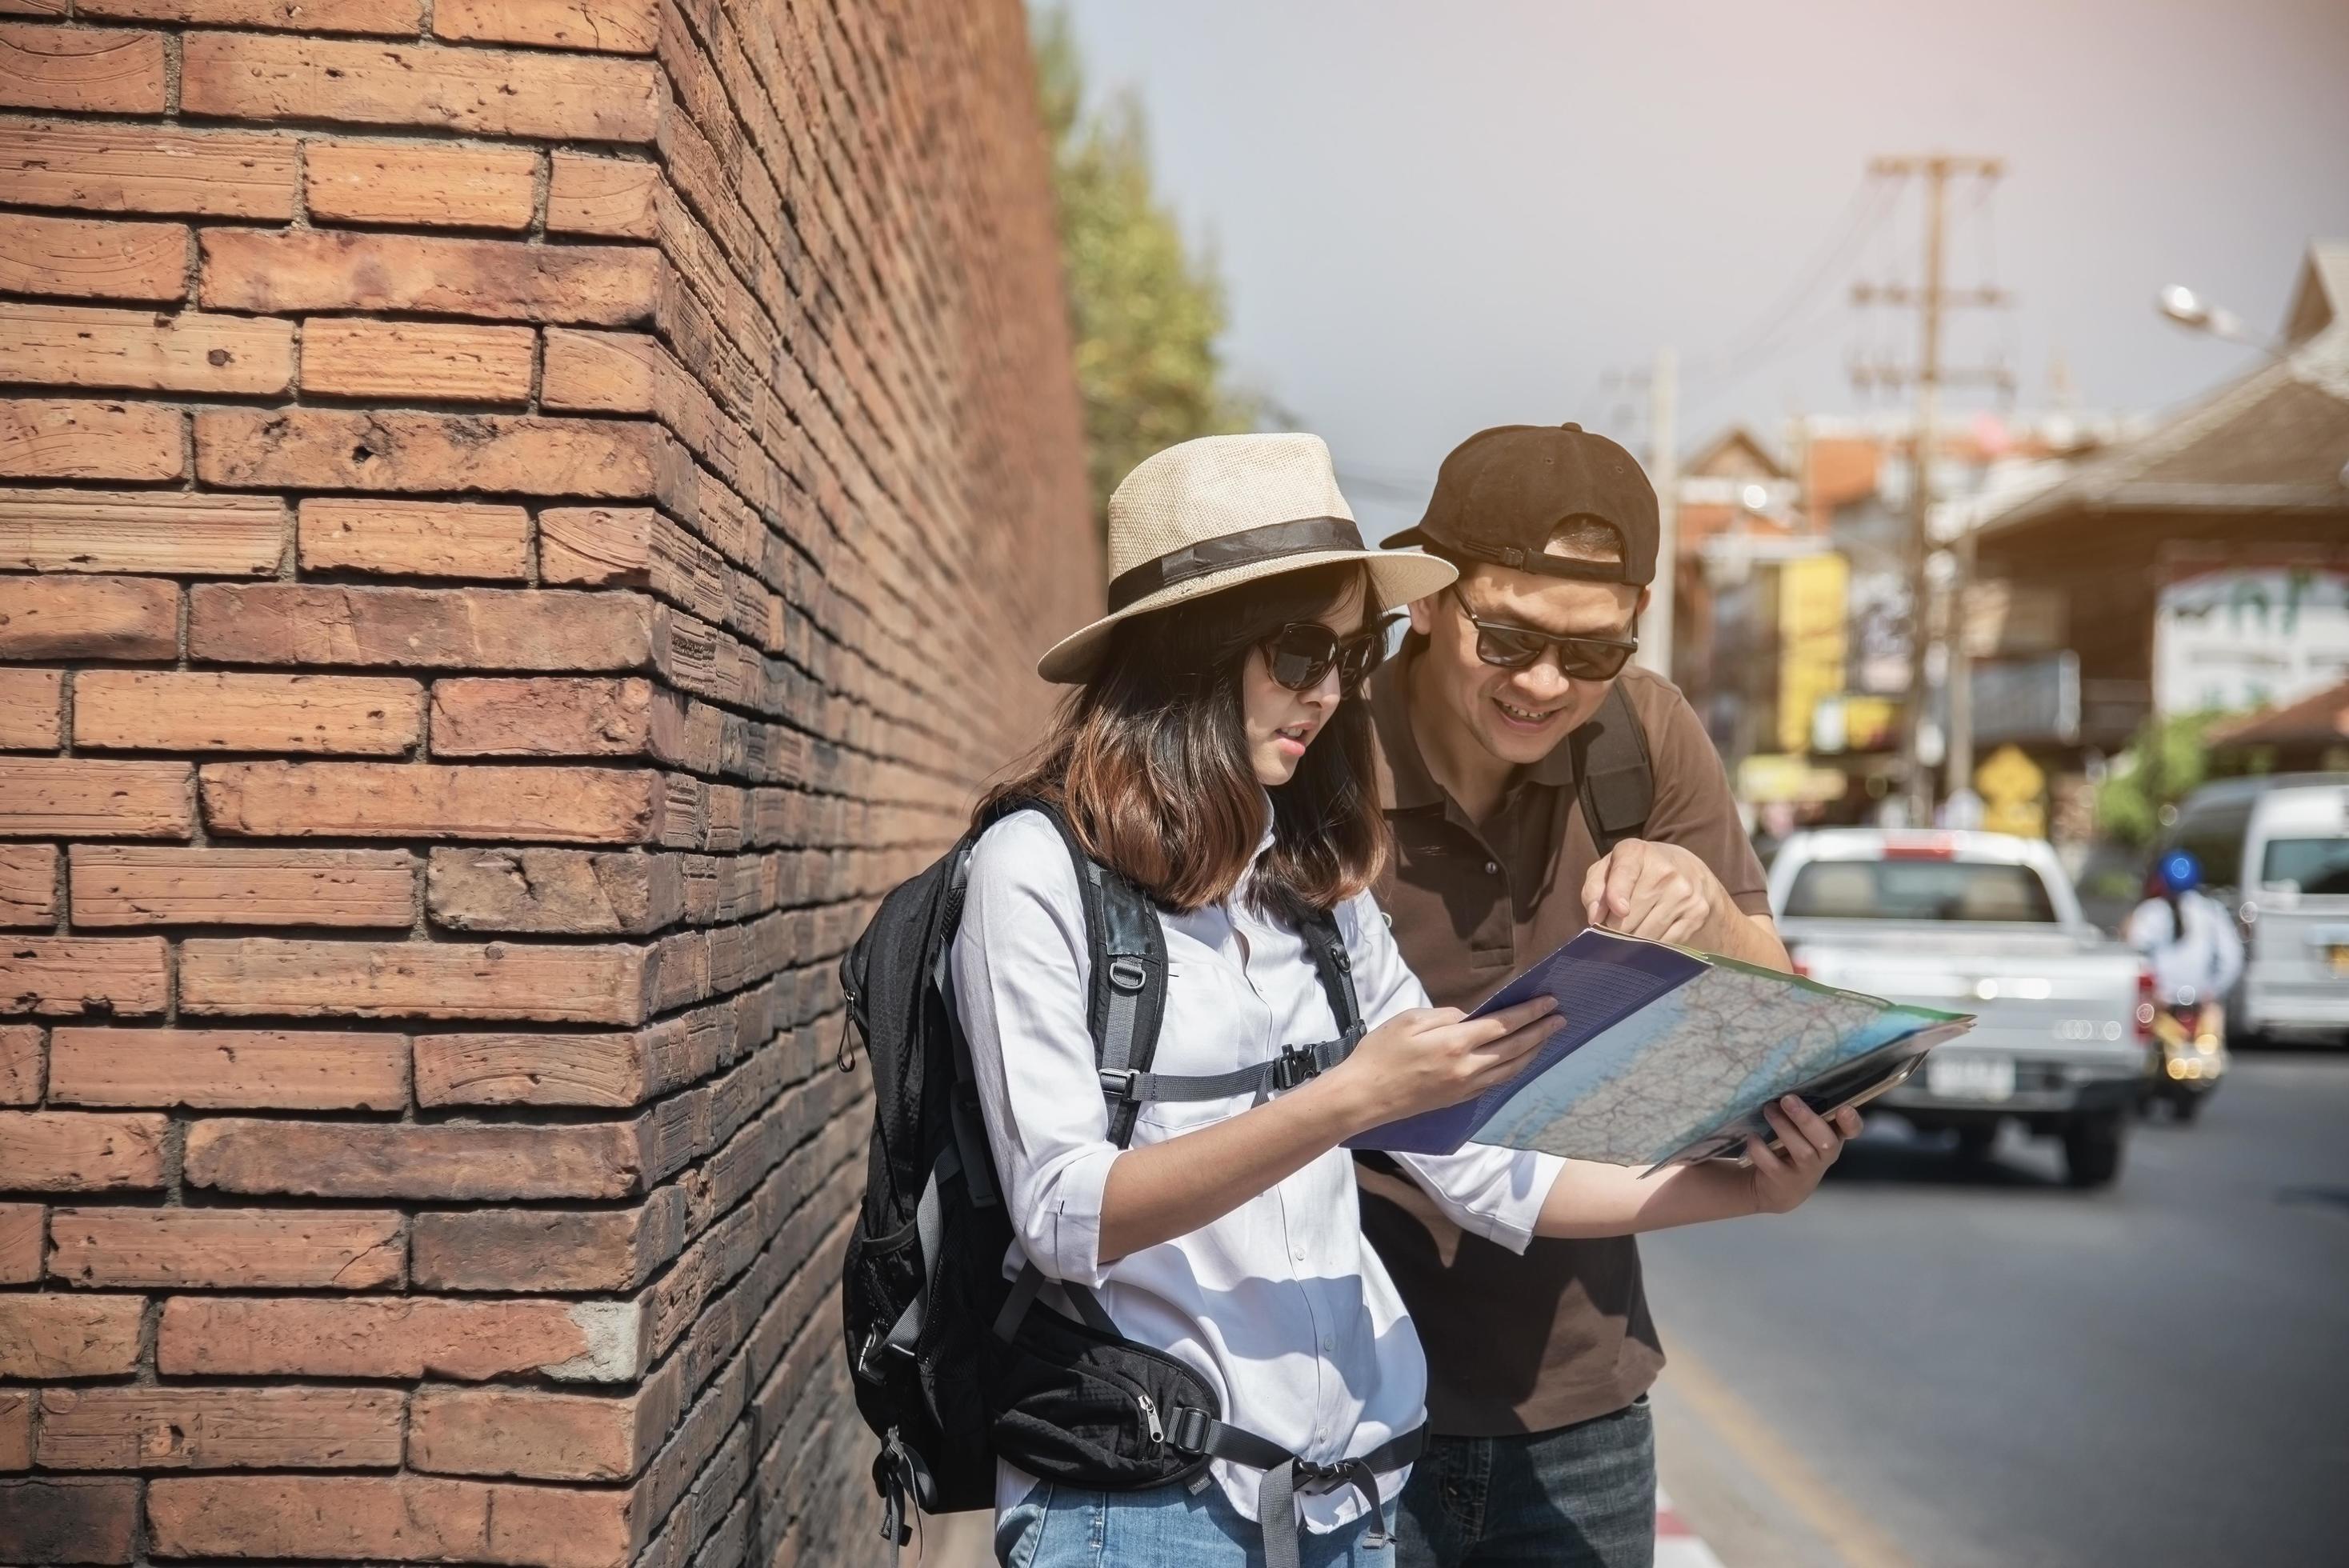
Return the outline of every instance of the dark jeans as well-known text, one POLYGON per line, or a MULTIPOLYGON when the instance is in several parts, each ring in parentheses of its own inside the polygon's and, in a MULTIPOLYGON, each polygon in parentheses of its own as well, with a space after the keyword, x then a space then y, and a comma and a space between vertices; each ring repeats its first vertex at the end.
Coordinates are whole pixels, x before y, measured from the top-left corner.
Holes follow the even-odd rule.
POLYGON ((1653 1429, 1645 1396, 1622 1410, 1547 1432, 1495 1438, 1433 1437, 1402 1492, 1398 1522, 1398 1568, 1479 1568, 1488 1564, 1540 1564, 1547 1568, 1651 1568, 1654 1558, 1656 1486, 1653 1429))

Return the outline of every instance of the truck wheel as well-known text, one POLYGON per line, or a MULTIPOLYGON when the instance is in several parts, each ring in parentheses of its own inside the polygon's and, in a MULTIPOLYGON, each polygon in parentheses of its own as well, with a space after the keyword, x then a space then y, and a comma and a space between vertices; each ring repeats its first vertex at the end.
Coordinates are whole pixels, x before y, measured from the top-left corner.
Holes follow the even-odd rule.
POLYGON ((1965 1163, 1978 1163, 1987 1159, 1995 1146, 1998 1131, 1997 1122, 1963 1124, 1957 1129, 1957 1155, 1965 1163))
POLYGON ((2125 1123, 2119 1113, 2102 1112, 2074 1119, 2062 1134, 2068 1183, 2075 1188, 2087 1189, 2105 1186, 2112 1182, 2119 1171, 2125 1138, 2125 1123))

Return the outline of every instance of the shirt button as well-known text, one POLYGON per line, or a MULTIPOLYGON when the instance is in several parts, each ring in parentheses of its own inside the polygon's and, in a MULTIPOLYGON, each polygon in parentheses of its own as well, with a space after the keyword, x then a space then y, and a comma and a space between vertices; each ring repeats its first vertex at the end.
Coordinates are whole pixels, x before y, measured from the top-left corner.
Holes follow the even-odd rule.
POLYGON ((1499 867, 1495 861, 1488 861, 1485 864, 1484 869, 1487 874, 1498 874, 1499 867))
POLYGON ((1335 1349, 1334 1335, 1323 1335, 1320 1344, 1323 1353, 1333 1353, 1335 1349))

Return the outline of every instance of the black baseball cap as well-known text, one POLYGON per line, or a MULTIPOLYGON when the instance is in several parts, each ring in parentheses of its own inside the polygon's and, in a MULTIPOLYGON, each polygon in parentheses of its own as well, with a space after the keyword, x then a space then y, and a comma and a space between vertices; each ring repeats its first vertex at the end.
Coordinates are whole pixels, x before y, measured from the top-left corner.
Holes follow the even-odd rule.
POLYGON ((1385 540, 1386 548, 1419 547, 1458 562, 1483 562, 1547 575, 1646 586, 1655 577, 1660 531, 1658 497, 1640 464, 1621 445, 1570 423, 1557 427, 1516 425, 1486 428, 1463 441, 1443 461, 1429 504, 1418 526, 1385 540), (1590 518, 1613 528, 1620 542, 1620 561, 1604 562, 1564 557, 1546 550, 1555 528, 1575 518, 1590 518))

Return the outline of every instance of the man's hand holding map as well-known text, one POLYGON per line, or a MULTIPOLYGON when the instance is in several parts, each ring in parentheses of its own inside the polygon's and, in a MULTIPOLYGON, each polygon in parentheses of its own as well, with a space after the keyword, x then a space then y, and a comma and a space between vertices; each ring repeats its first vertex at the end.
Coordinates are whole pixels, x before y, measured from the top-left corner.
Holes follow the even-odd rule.
POLYGON ((1546 993, 1557 996, 1564 1023, 1517 1076, 1473 1100, 1383 1126, 1350 1141, 1357 1149, 1444 1154, 1474 1140, 1623 1165, 1653 1165, 1740 1154, 1749 1136, 1768 1142, 1774 1135, 1761 1110, 1784 1094, 1796 1094, 1820 1114, 1869 1099, 1904 1078, 1933 1047, 1971 1026, 1971 1016, 1889 1003, 1754 965, 1589 929, 1520 975, 1477 1009, 1478 1016, 1546 993))

